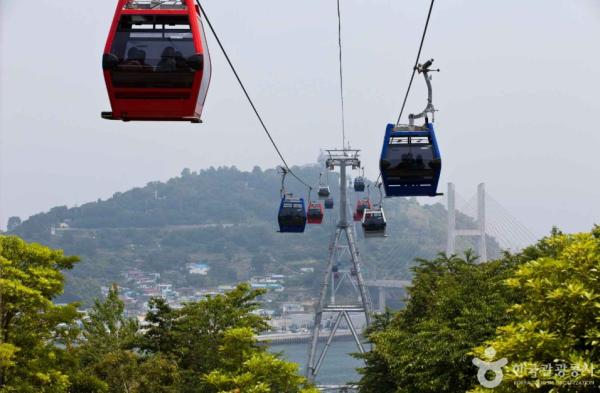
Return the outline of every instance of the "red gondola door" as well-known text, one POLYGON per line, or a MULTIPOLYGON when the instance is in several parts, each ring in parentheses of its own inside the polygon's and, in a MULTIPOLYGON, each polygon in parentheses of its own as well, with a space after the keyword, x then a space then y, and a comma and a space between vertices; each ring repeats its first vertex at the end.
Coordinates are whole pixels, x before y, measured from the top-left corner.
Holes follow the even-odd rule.
POLYGON ((197 123, 201 122, 201 117, 211 77, 211 63, 199 8, 193 0, 169 0, 165 1, 145 0, 119 0, 104 52, 102 64, 112 111, 102 113, 102 118, 114 120, 189 121, 197 123))

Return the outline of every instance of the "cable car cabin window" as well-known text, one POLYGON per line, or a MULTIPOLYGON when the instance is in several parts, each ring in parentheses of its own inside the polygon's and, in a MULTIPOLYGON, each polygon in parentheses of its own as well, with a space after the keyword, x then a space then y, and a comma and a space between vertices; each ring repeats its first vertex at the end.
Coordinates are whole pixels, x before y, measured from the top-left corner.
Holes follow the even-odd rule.
POLYGON ((403 136, 399 137, 392 137, 389 142, 385 158, 382 163, 382 168, 385 169, 389 176, 396 177, 433 177, 435 166, 440 164, 437 159, 435 161, 432 143, 428 136, 403 136))
POLYGON ((367 222, 370 224, 381 224, 385 223, 385 221, 382 213, 380 212, 371 212, 373 213, 368 213, 365 218, 365 222, 367 222))
POLYGON ((284 202, 280 210, 279 215, 280 220, 282 220, 291 225, 300 225, 304 223, 305 219, 305 214, 302 203, 284 202))
POLYGON ((308 214, 312 216, 320 216, 321 214, 321 209, 319 208, 310 208, 308 214))
POLYGON ((194 42, 188 16, 134 15, 123 15, 120 20, 111 51, 119 60, 117 67, 111 71, 112 84, 116 87, 145 88, 191 88, 193 83, 195 70, 189 66, 187 59, 196 54, 194 42))

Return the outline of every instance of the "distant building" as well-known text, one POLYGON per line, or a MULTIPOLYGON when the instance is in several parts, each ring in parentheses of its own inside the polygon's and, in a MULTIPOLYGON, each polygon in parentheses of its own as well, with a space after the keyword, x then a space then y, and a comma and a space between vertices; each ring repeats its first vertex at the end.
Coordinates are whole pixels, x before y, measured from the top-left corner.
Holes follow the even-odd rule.
POLYGON ((274 279, 270 277, 251 277, 250 284, 253 289, 264 289, 273 290, 278 292, 282 292, 285 288, 279 281, 274 279))
POLYGON ((305 311, 303 306, 302 304, 294 303, 284 303, 282 306, 282 311, 285 313, 301 313, 305 311))
POLYGON ((299 270, 303 273, 312 273, 314 272, 314 268, 312 267, 304 267, 299 270))
POLYGON ((252 314, 257 315, 268 317, 270 317, 274 316, 275 312, 275 310, 269 309, 258 309, 251 312, 252 314))
POLYGON ((21 217, 15 216, 8 218, 7 229, 7 231, 10 232, 17 228, 17 227, 21 225, 22 222, 20 218, 21 217))
POLYGON ((210 268, 208 265, 201 263, 191 263, 186 265, 189 274, 195 274, 204 276, 208 275, 209 270, 210 272, 210 268))

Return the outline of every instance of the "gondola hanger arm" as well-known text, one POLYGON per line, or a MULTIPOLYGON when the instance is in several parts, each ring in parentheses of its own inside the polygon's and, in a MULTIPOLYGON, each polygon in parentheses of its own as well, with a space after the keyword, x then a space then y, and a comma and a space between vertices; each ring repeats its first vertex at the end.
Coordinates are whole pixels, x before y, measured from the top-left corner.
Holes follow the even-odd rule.
POLYGON ((433 95, 430 72, 439 72, 441 69, 430 69, 435 59, 431 59, 422 64, 418 64, 415 69, 419 74, 423 74, 425 81, 427 85, 428 92, 428 96, 426 108, 419 114, 409 114, 409 125, 414 125, 414 120, 416 119, 425 117, 428 123, 427 114, 430 113, 432 117, 432 122, 436 121, 435 120, 435 114, 436 110, 433 104, 433 95))

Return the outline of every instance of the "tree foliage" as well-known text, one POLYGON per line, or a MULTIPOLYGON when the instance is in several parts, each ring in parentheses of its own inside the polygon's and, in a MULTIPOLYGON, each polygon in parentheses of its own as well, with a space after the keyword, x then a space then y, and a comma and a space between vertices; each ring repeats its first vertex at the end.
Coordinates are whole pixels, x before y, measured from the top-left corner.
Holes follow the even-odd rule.
MULTIPOLYGON (((513 276, 506 281, 507 288, 518 288, 523 291, 523 296, 509 310, 512 317, 510 323, 500 326, 495 337, 475 349, 474 355, 490 361, 507 357, 508 363, 504 368, 504 382, 496 389, 500 392, 522 391, 579 392, 597 391, 600 380, 595 369, 600 365, 600 227, 596 227, 592 232, 569 235, 554 231, 552 235, 540 242, 533 258, 520 266, 513 276), (486 347, 493 347, 496 352, 493 359, 485 354, 486 347)), ((484 392, 483 388, 477 387, 473 392, 484 392)))
POLYGON ((56 345, 67 343, 70 339, 68 327, 78 315, 75 304, 63 306, 54 305, 52 300, 63 291, 63 278, 60 269, 71 269, 78 260, 76 257, 65 257, 61 251, 52 250, 37 244, 28 244, 15 236, 0 236, 0 391, 15 392, 63 392, 69 385, 68 377, 61 368, 61 352, 56 345))
POLYGON ((256 341, 256 334, 268 328, 265 319, 253 313, 258 308, 256 298, 265 292, 252 290, 248 284, 242 284, 227 294, 210 297, 205 300, 187 304, 179 309, 172 309, 163 299, 153 299, 145 325, 124 316, 124 303, 120 300, 117 286, 113 286, 103 301, 97 300, 85 316, 76 311, 76 304, 60 306, 54 304, 53 300, 63 289, 62 269, 71 269, 77 258, 64 256, 62 252, 34 244, 28 244, 16 237, 0 236, 0 393, 209 393, 236 392, 311 393, 315 392, 298 373, 297 366, 267 352, 267 348, 256 341))
MULTIPOLYGON (((591 232, 568 235, 555 230, 547 237, 516 255, 507 254, 495 261, 477 265, 469 253, 463 258, 441 256, 431 261, 421 261, 416 270, 406 309, 392 316, 381 317, 367 334, 376 347, 364 356, 366 364, 360 384, 362 392, 450 392, 467 391, 478 393, 491 391, 481 385, 476 376, 479 369, 473 363, 474 357, 486 362, 493 362, 506 358, 507 364, 502 368, 503 380, 493 391, 504 392, 595 392, 600 381, 596 374, 599 360, 600 328, 600 228, 596 227, 591 232)), ((496 373, 489 371, 485 378, 491 381, 496 373)))
POLYGON ((252 290, 248 284, 241 284, 236 288, 227 294, 210 297, 203 301, 189 304, 178 310, 171 309, 162 299, 155 299, 146 319, 149 325, 145 334, 141 338, 140 349, 147 354, 163 354, 175 361, 180 371, 182 386, 179 391, 188 393, 247 392, 309 392, 311 388, 303 388, 306 380, 298 375, 297 365, 283 361, 276 356, 267 352, 266 347, 257 343, 255 335, 268 328, 265 319, 253 313, 258 307, 256 300, 265 290, 252 290))
POLYGON ((463 257, 441 255, 431 261, 421 260, 419 265, 413 269, 415 273, 406 308, 392 317, 385 318, 369 332, 368 337, 374 344, 374 350, 365 355, 366 367, 362 370, 361 391, 374 393, 399 392, 423 393, 464 391, 472 385, 475 374, 467 354, 473 347, 482 343, 493 335, 495 327, 507 321, 505 310, 516 297, 516 291, 506 291, 500 279, 508 276, 514 267, 515 259, 509 256, 497 261, 481 264, 476 264, 476 258, 469 252, 463 257))

